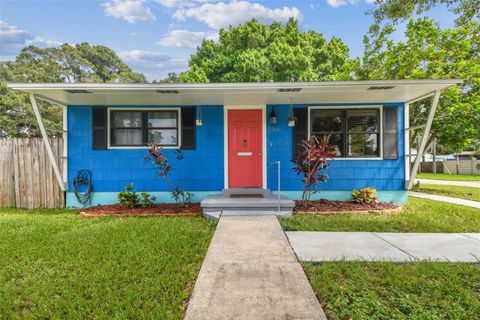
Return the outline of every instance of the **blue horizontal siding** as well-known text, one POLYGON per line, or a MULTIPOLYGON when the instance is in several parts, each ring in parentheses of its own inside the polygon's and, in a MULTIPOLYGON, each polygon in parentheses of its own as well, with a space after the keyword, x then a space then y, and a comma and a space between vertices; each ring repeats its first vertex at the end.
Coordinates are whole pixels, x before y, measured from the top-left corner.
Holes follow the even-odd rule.
MULTIPOLYGON (((145 163, 144 158, 147 154, 147 149, 126 149, 92 150, 92 108, 88 106, 68 106, 69 185, 71 191, 72 181, 79 169, 88 169, 92 171, 94 188, 95 192, 117 192, 123 189, 126 184, 133 183, 136 190, 167 191, 167 186, 164 180, 156 175, 156 171, 150 161, 145 163)), ((223 189, 224 184, 223 157, 224 142, 223 137, 223 106, 210 106, 202 108, 202 115, 204 119, 204 125, 197 128, 196 134, 197 144, 195 150, 184 150, 185 158, 181 161, 176 159, 173 150, 164 149, 169 156, 173 170, 170 176, 171 181, 175 184, 181 185, 181 173, 183 168, 185 188, 190 191, 219 190, 223 189)))
MULTIPOLYGON (((132 149, 92 150, 92 108, 88 106, 68 106, 69 191, 72 190, 72 181, 79 169, 90 169, 93 174, 94 192, 119 192, 127 183, 134 183, 134 188, 139 191, 161 192, 168 191, 166 183, 158 177, 151 163, 143 160, 147 153, 146 149, 132 149)), ((171 160, 174 170, 171 174, 171 180, 176 184, 181 184, 181 166, 183 170, 185 179, 185 188, 189 191, 221 191, 224 186, 224 106, 203 106, 202 111, 204 125, 197 128, 197 145, 195 150, 185 150, 185 159, 179 162, 175 157, 172 150, 165 150, 171 160)), ((398 106, 398 140, 399 156, 398 160, 331 160, 327 173, 330 179, 320 186, 320 190, 339 191, 348 191, 365 187, 373 187, 379 190, 391 191, 404 190, 404 105, 400 103, 383 105, 398 106)), ((292 128, 287 125, 290 105, 274 105, 278 118, 278 125, 270 125, 267 118, 267 186, 273 190, 277 190, 277 169, 271 162, 280 161, 282 166, 281 175, 282 191, 302 191, 302 180, 292 170, 294 166, 291 162, 293 150, 292 128)), ((270 104, 267 108, 267 117, 272 108, 270 104)), ((297 109, 306 105, 295 105, 297 109)))
MULTIPOLYGON (((329 177, 327 181, 319 186, 321 190, 349 191, 366 187, 373 187, 379 190, 393 191, 398 190, 404 190, 404 107, 403 103, 387 104, 378 103, 373 105, 397 106, 398 132, 398 140, 399 158, 395 160, 329 160, 330 167, 326 171, 329 177)), ((267 181, 268 189, 277 190, 277 170, 275 165, 271 165, 272 162, 281 161, 281 189, 289 191, 302 190, 302 180, 292 171, 293 165, 291 161, 293 152, 293 128, 288 126, 287 121, 290 110, 290 105, 274 105, 278 120, 278 125, 267 125, 267 152, 268 156, 267 181)), ((271 112, 273 105, 268 105, 267 115, 271 112)), ((306 108, 306 105, 295 105, 295 108, 306 108)), ((345 104, 337 104, 337 106, 345 106, 345 104)), ((329 107, 336 104, 328 104, 329 107)))

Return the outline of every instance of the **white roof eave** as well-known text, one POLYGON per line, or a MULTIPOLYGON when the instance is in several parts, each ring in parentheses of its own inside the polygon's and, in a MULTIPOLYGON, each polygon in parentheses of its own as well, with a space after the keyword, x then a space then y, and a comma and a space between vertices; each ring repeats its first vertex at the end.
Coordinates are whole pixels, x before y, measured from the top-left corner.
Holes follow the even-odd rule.
POLYGON ((396 80, 350 81, 304 82, 231 83, 173 84, 132 84, 86 83, 71 84, 57 83, 10 83, 7 87, 36 95, 41 98, 63 104, 72 105, 169 105, 175 104, 192 105, 200 104, 207 105, 236 104, 289 104, 291 98, 295 104, 345 103, 373 103, 406 102, 431 93, 463 82, 454 78, 453 80, 396 80), (391 90, 367 90, 373 86, 394 86, 391 90), (277 89, 291 89, 300 88, 300 92, 278 92, 277 89), (86 90, 91 93, 70 93, 64 90, 86 90), (179 93, 159 93, 155 90, 175 90, 179 93))

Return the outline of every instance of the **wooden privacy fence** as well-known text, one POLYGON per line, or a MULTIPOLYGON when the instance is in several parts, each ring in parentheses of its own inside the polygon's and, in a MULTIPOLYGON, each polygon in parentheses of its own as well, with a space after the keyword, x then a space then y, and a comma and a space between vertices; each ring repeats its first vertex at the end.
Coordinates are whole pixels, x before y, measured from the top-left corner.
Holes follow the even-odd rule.
MULTIPOLYGON (((457 160, 440 161, 436 163, 437 168, 436 169, 436 173, 461 174, 465 174, 480 175, 480 160, 472 159, 470 160, 463 160, 455 161, 457 160)), ((426 172, 430 173, 433 172, 433 162, 421 162, 421 172, 426 172)))
MULTIPOLYGON (((53 168, 49 160, 45 146, 41 138, 0 138, 0 207, 13 207, 33 209, 36 208, 64 208, 64 193, 60 188, 54 174, 53 168)), ((61 159, 63 147, 63 142, 61 138, 50 139, 54 155, 57 159, 61 159)), ((62 171, 62 161, 57 160, 62 171)))

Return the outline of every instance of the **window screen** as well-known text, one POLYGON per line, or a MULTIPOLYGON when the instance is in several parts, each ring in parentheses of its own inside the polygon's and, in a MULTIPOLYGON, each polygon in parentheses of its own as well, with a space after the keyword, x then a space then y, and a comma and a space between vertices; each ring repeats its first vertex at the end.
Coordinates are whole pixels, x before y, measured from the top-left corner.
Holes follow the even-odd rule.
POLYGON ((111 146, 145 146, 149 143, 154 143, 161 146, 178 146, 179 118, 179 114, 177 110, 140 111, 134 110, 115 110, 110 112, 111 142, 111 146))
POLYGON ((330 135, 330 142, 334 147, 338 157, 357 158, 379 157, 380 153, 380 114, 378 109, 354 109, 352 110, 338 109, 331 110, 313 109, 310 115, 311 134, 321 138, 326 135, 330 135))
POLYGON ((111 114, 111 144, 113 146, 143 146, 142 123, 142 112, 138 111, 112 111, 111 114))
POLYGON ((379 151, 380 119, 378 109, 373 109, 367 110, 362 109, 362 110, 346 110, 347 135, 348 139, 346 157, 379 157, 379 151))
POLYGON ((155 111, 153 112, 148 112, 148 142, 153 143, 164 146, 174 146, 178 145, 178 111, 155 111))
POLYGON ((344 126, 344 111, 340 110, 311 110, 311 134, 317 136, 320 140, 323 136, 330 135, 330 142, 334 147, 336 151, 336 156, 341 158, 344 154, 344 143, 345 139, 344 126))

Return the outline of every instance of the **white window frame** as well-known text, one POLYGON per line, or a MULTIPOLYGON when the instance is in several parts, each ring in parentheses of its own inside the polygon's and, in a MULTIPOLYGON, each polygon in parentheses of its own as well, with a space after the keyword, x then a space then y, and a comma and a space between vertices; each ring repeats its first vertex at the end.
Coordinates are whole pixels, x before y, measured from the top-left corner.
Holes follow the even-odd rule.
MULTIPOLYGON (((332 159, 343 161, 348 160, 346 161, 353 160, 355 161, 360 160, 364 161, 367 160, 371 160, 375 161, 379 160, 383 160, 383 105, 369 105, 335 106, 330 105, 328 106, 308 106, 308 120, 307 118, 308 126, 308 139, 311 135, 311 110, 340 110, 363 109, 375 109, 379 110, 380 117, 379 144, 379 157, 335 157, 332 159)), ((347 143, 347 141, 344 142, 347 143)))
POLYGON ((179 149, 182 144, 182 116, 181 107, 167 108, 156 107, 154 108, 134 108, 130 107, 126 108, 116 107, 107 107, 107 149, 148 149, 148 146, 111 146, 111 111, 173 111, 178 111, 178 141, 177 146, 160 146, 161 148, 166 149, 179 149))

